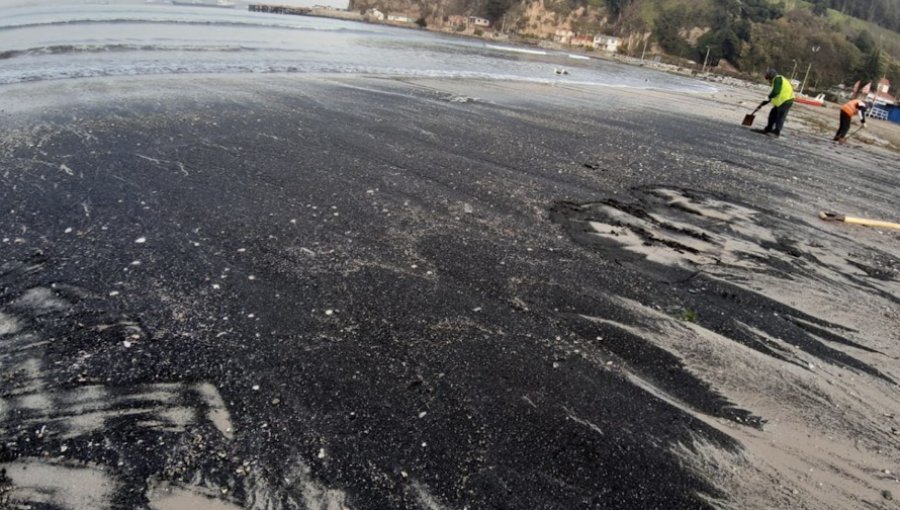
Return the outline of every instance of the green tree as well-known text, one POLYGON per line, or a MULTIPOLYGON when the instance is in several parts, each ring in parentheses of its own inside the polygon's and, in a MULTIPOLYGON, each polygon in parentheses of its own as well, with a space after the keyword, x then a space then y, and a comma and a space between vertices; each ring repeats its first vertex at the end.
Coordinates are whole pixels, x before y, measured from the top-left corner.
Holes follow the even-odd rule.
POLYGON ((501 19, 505 13, 509 10, 512 5, 512 0, 487 0, 484 4, 481 10, 484 17, 488 19, 493 23, 495 23, 501 19))
POLYGON ((881 25, 883 27, 896 31, 900 31, 900 0, 829 0, 830 7, 843 13, 852 16, 881 25))
POLYGON ((751 41, 743 46, 737 64, 740 69, 750 72, 762 73, 766 68, 773 67, 789 77, 794 69, 801 80, 807 67, 811 65, 810 75, 813 82, 818 81, 820 88, 826 88, 832 84, 852 82, 861 66, 863 55, 841 32, 830 30, 821 18, 814 18, 810 13, 793 20, 789 15, 777 20, 753 25, 751 41), (814 47, 820 48, 815 53, 810 50, 814 47))
POLYGON ((886 77, 890 80, 892 89, 894 94, 896 95, 896 91, 900 85, 900 63, 897 62, 893 62, 889 65, 885 67, 887 67, 884 73, 886 77))
POLYGON ((817 16, 826 16, 828 8, 828 0, 813 0, 812 7, 812 12, 817 16))
POLYGON ((653 35, 662 49, 670 54, 686 58, 690 58, 695 57, 694 50, 686 40, 680 35, 680 31, 684 28, 689 18, 690 14, 686 11, 682 9, 671 9, 661 11, 658 15, 654 25, 653 35))
POLYGON ((882 50, 876 46, 872 51, 866 54, 857 70, 856 77, 861 80, 870 81, 876 81, 882 77, 884 69, 882 61, 882 50))
POLYGON ((770 2, 767 0, 744 0, 740 5, 740 17, 756 23, 768 21, 780 18, 784 15, 784 9, 780 3, 770 2))
POLYGON ((617 35, 643 34, 652 29, 643 18, 641 10, 642 5, 640 1, 636 2, 632 1, 620 14, 614 32, 617 35))
POLYGON ((736 35, 743 41, 750 41, 752 33, 752 23, 748 20, 742 19, 735 22, 733 28, 736 35))
POLYGON ((859 32, 853 40, 854 45, 863 53, 869 53, 875 48, 876 44, 874 39, 870 32, 864 30, 859 32))
POLYGON ((707 32, 698 41, 696 48, 696 54, 699 61, 705 58, 707 47, 709 48, 709 59, 710 65, 717 65, 720 59, 724 58, 732 63, 737 62, 740 56, 743 45, 743 42, 734 31, 727 27, 718 30, 707 32))
POLYGON ((618 19, 627 6, 631 3, 631 0, 603 0, 606 6, 608 11, 613 18, 618 19))

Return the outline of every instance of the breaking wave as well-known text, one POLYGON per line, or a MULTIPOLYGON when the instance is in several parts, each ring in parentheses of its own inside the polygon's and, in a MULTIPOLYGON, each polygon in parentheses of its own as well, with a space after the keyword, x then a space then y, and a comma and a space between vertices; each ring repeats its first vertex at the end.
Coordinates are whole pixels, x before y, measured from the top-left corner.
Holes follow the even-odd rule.
POLYGON ((208 19, 176 19, 165 17, 144 17, 142 18, 122 18, 106 19, 102 18, 37 21, 16 23, 3 22, 0 26, 0 31, 14 29, 51 27, 102 24, 151 24, 241 27, 287 29, 314 32, 330 32, 368 34, 375 33, 370 30, 341 27, 312 27, 297 23, 284 22, 280 23, 273 20, 248 20, 244 21, 208 19))
POLYGON ((501 46, 497 45, 487 44, 486 47, 493 50, 536 55, 547 55, 547 51, 543 50, 539 50, 521 47, 501 46))
POLYGON ((136 52, 152 51, 157 52, 163 51, 196 52, 227 52, 234 53, 238 52, 271 51, 297 52, 303 50, 284 48, 258 47, 227 45, 192 45, 126 44, 86 44, 82 45, 58 45, 44 46, 20 50, 14 50, 0 51, 0 60, 5 60, 20 57, 87 53, 136 52))

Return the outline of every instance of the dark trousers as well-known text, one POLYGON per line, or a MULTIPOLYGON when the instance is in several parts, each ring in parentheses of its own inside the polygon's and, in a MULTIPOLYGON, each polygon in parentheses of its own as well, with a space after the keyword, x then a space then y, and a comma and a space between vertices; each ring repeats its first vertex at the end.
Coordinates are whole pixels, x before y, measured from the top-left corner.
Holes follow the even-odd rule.
POLYGON ((774 107, 770 111, 768 119, 768 123, 764 131, 768 133, 772 133, 776 135, 780 135, 782 129, 786 119, 788 112, 793 104, 793 101, 787 101, 780 106, 774 107))
POLYGON ((838 140, 846 136, 850 128, 851 124, 851 117, 841 110, 840 117, 840 125, 834 139, 838 140))

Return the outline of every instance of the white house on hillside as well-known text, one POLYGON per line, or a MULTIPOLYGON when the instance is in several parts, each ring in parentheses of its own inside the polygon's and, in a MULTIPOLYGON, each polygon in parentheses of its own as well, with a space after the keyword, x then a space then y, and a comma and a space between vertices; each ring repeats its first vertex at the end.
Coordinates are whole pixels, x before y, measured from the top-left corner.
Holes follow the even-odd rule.
POLYGON ((598 34, 593 37, 593 48, 600 49, 613 53, 617 52, 621 43, 619 38, 612 36, 598 34))
POLYGON ((891 82, 886 77, 883 78, 876 84, 875 97, 876 102, 881 102, 887 104, 894 104, 897 100, 894 96, 890 94, 891 82))
POLYGON ((484 18, 473 16, 469 16, 469 23, 477 27, 490 27, 490 20, 484 18))
POLYGON ((365 16, 380 21, 385 21, 385 14, 376 8, 372 8, 365 11, 365 16))

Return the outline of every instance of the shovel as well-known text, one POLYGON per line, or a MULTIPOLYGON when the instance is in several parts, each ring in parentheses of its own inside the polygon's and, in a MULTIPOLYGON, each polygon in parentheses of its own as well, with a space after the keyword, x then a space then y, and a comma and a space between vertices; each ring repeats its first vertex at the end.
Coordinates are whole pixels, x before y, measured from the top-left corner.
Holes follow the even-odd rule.
POLYGON ((762 104, 756 108, 751 114, 745 115, 744 120, 743 118, 742 126, 752 126, 755 119, 755 114, 765 105, 762 104))
POLYGON ((837 140, 838 144, 844 144, 850 138, 857 134, 860 130, 864 129, 864 126, 861 126, 855 130, 847 135, 837 140))
POLYGON ((842 222, 846 223, 878 228, 887 228, 900 230, 900 224, 884 221, 876 220, 847 216, 831 212, 822 211, 819 215, 822 220, 834 222, 842 222))

